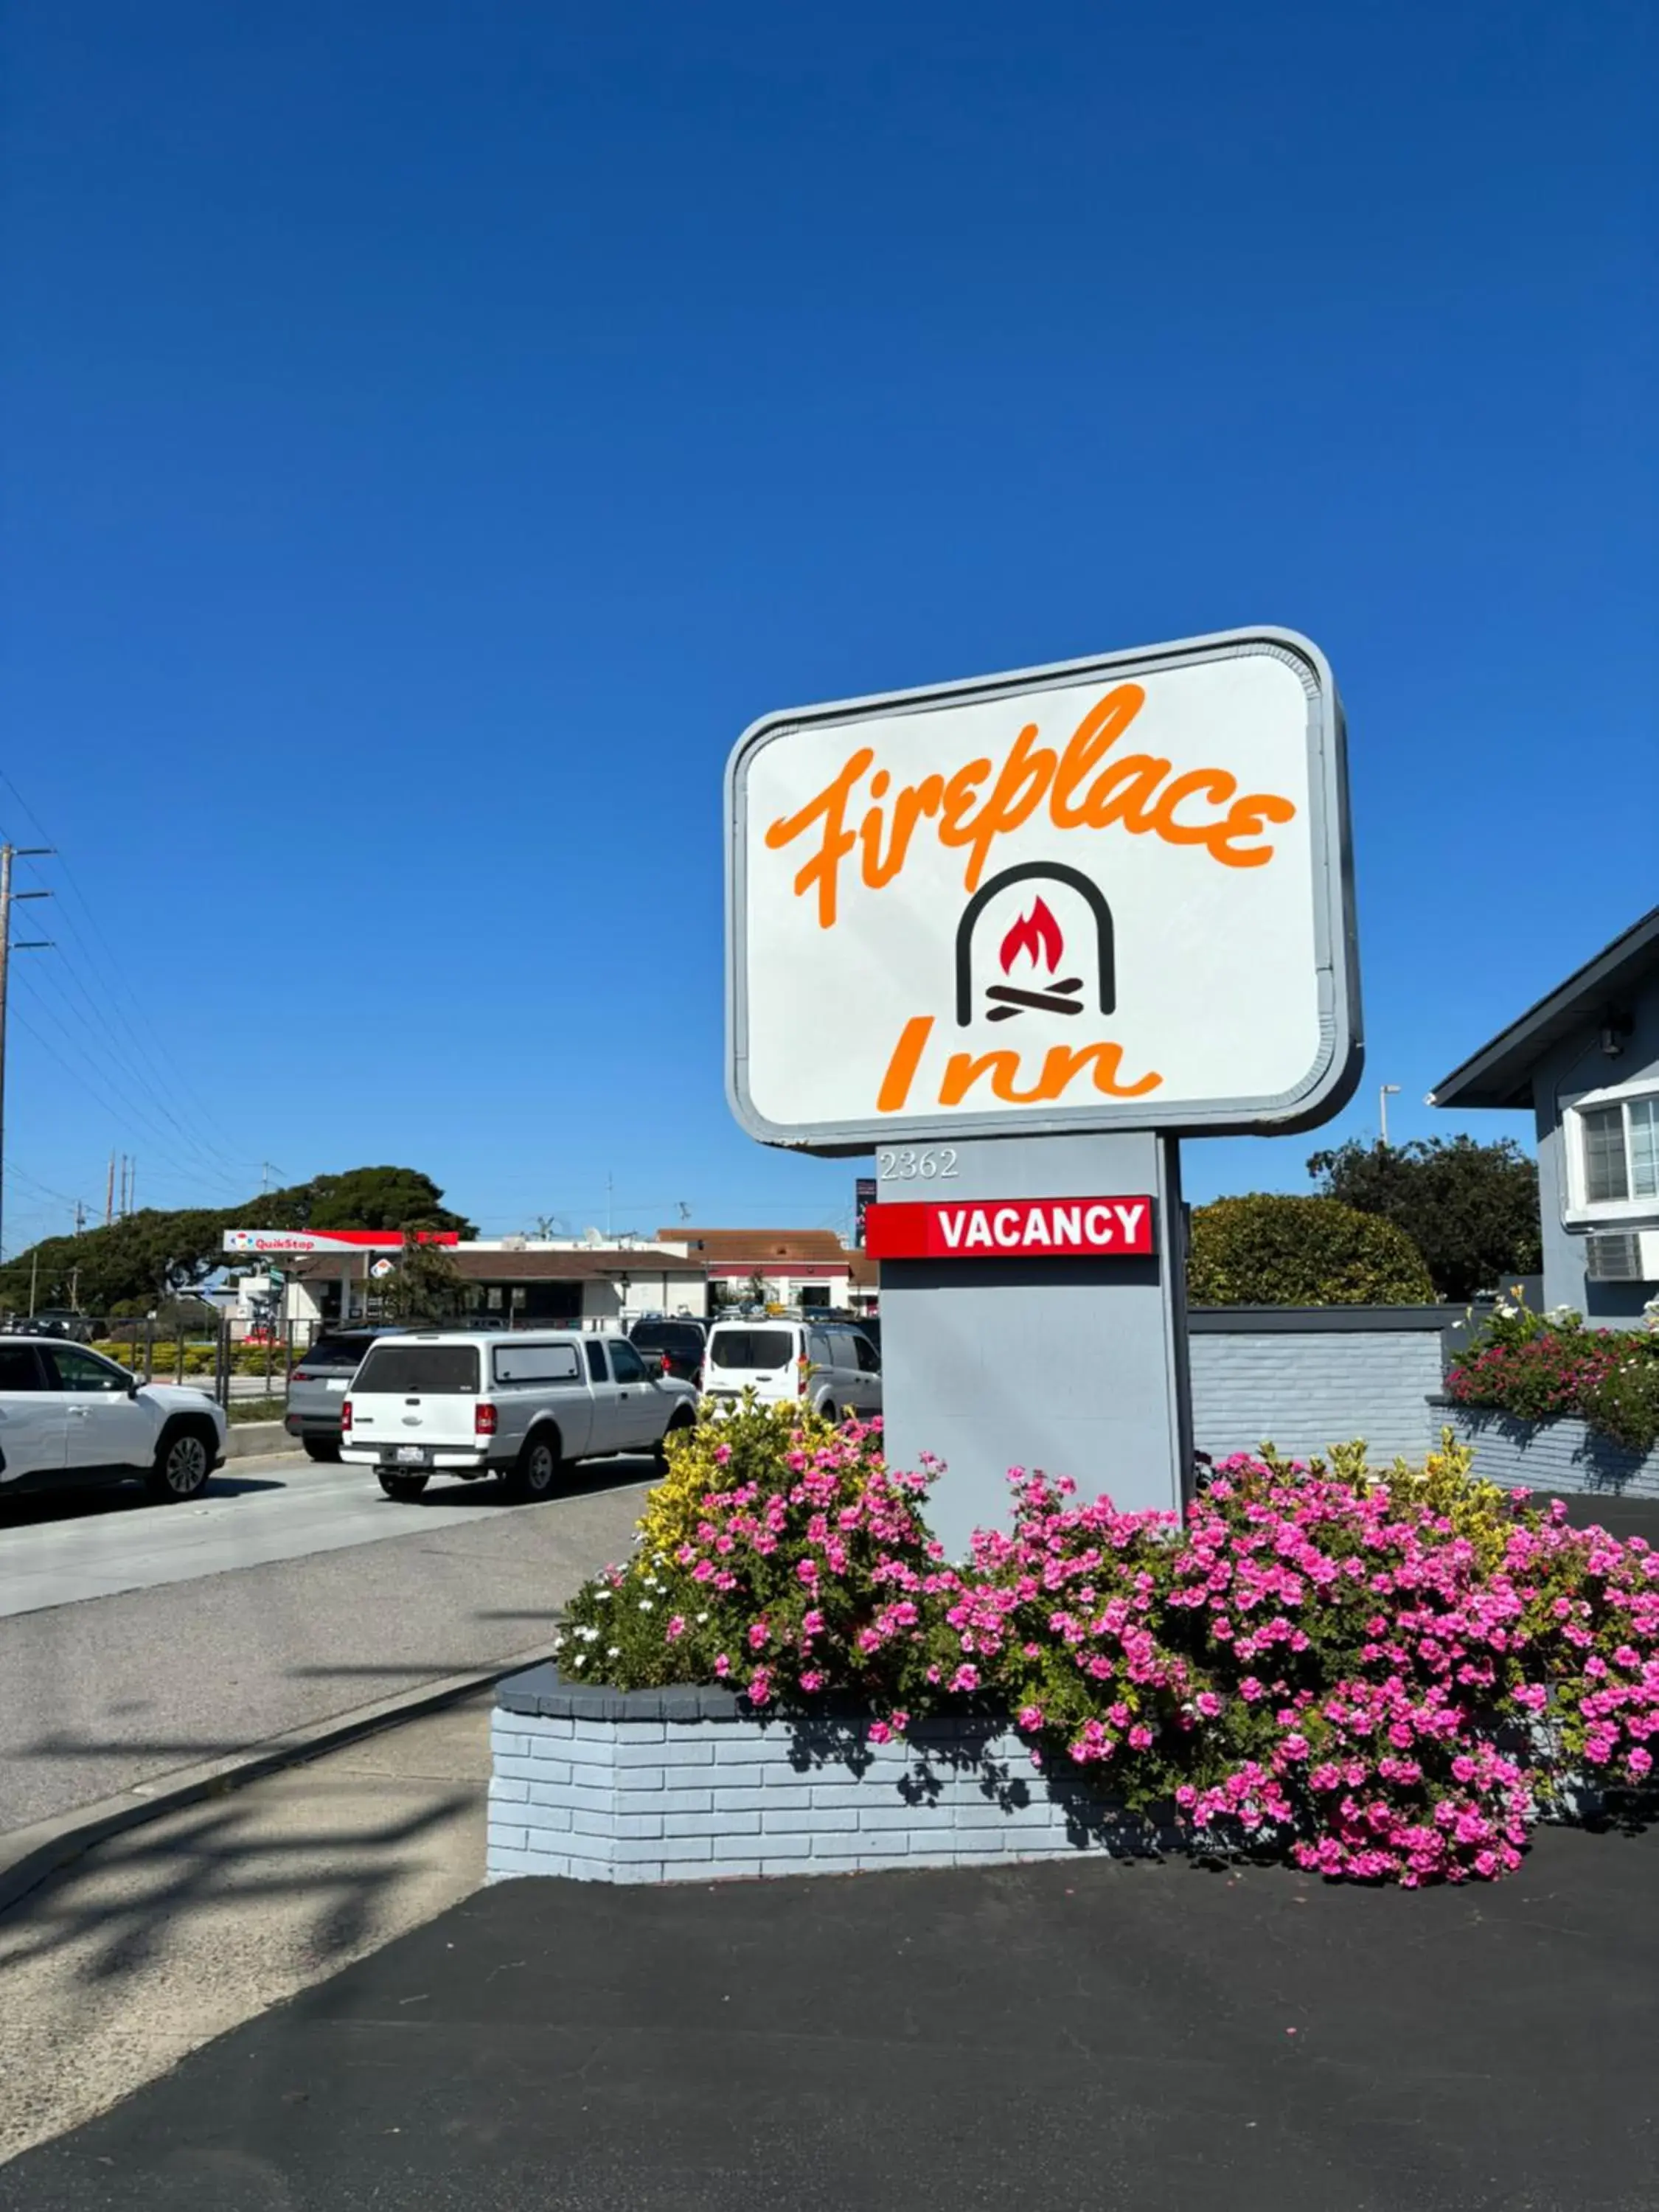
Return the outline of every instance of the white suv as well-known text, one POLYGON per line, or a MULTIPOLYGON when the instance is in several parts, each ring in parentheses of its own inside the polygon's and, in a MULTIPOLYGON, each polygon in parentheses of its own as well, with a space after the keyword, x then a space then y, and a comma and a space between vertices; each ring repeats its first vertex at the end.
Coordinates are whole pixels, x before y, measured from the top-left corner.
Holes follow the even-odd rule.
POLYGON ((763 1403, 799 1399, 833 1421, 852 1413, 866 1418, 882 1412, 880 1358, 876 1347, 857 1327, 843 1322, 808 1323, 801 1321, 763 1319, 740 1322, 716 1322, 710 1329, 704 1373, 705 1395, 714 1402, 735 1401, 750 1389, 763 1403))
POLYGON ((342 1457, 349 1463, 374 1468, 387 1496, 405 1500, 419 1497, 434 1472, 470 1479, 503 1474, 510 1497, 536 1500, 553 1494, 564 1464, 589 1456, 660 1450, 668 1431, 690 1426, 696 1419, 696 1392, 689 1383, 653 1375, 630 1342, 620 1337, 552 1331, 530 1333, 410 1331, 376 1340, 354 1376, 341 1410, 342 1457))
POLYGON ((0 1496, 46 1488, 141 1480, 157 1502, 177 1502, 197 1497, 223 1459, 228 1431, 225 1414, 212 1399, 199 1391, 165 1383, 144 1383, 94 1351, 55 1339, 9 1336, 0 1340, 0 1496))

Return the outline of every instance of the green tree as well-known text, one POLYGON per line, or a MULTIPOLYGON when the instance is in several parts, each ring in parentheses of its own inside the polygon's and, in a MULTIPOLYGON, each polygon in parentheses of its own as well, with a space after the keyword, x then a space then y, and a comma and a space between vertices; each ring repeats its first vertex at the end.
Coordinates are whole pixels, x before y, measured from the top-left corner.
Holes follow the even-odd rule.
POLYGON ((212 1276, 223 1265, 222 1238, 227 1227, 258 1226, 278 1230, 401 1227, 410 1222, 476 1237, 475 1225, 441 1205, 443 1193, 431 1179, 416 1170, 394 1166, 359 1168, 253 1196, 224 1209, 143 1210, 105 1227, 44 1240, 0 1266, 0 1310, 26 1311, 32 1282, 38 1306, 73 1304, 94 1315, 128 1306, 143 1311, 212 1276))
POLYGON ((1307 1164, 1323 1194, 1372 1216, 1391 1221, 1411 1238, 1425 1261, 1438 1297, 1460 1302, 1541 1267, 1537 1170, 1511 1138, 1485 1143, 1462 1135, 1414 1140, 1400 1146, 1367 1146, 1356 1139, 1311 1157, 1307 1164))
POLYGON ((1204 1305, 1269 1305, 1404 1304, 1431 1302, 1434 1290, 1427 1267, 1409 1237, 1395 1224, 1327 1198, 1256 1194, 1218 1200, 1194 1211, 1188 1261, 1188 1297, 1204 1305))
MULTIPOLYGON (((410 1240, 396 1256, 390 1273, 375 1282, 374 1291, 381 1313, 388 1319, 400 1321, 439 1321, 454 1317, 463 1308, 467 1285, 447 1246, 410 1240)), ((417 1241, 420 1231, 415 1224, 404 1224, 405 1238, 417 1241)))

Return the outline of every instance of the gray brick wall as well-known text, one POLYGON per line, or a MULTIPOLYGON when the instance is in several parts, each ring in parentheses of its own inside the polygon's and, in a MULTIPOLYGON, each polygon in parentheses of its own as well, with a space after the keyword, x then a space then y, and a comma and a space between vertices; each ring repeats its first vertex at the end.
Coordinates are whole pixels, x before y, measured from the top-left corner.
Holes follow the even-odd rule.
POLYGON ((1431 1407, 1437 1426, 1448 1425, 1475 1450, 1475 1472, 1485 1479, 1510 1486, 1566 1492, 1607 1492, 1632 1496, 1659 1496, 1659 1450, 1639 1454, 1590 1431, 1585 1423, 1570 1417, 1534 1424, 1490 1409, 1466 1407, 1446 1401, 1431 1407))
POLYGON ((1427 1401, 1442 1388, 1443 1332, 1437 1323, 1413 1328, 1331 1328, 1325 1316, 1302 1333, 1284 1326, 1253 1330, 1243 1325, 1212 1332, 1196 1315, 1189 1344, 1196 1447, 1217 1458, 1270 1441, 1285 1453, 1305 1456, 1357 1437, 1365 1437, 1374 1459, 1386 1461, 1399 1454, 1419 1458, 1437 1440, 1441 1417, 1427 1401))
POLYGON ((626 1699, 564 1689, 550 1667, 501 1684, 494 1722, 487 1866, 489 1881, 538 1874, 615 1882, 659 1882, 1042 1859, 1090 1850, 1127 1856, 1151 1848, 1140 1828, 1064 1777, 1049 1783, 1013 1734, 978 1724, 931 1723, 913 1744, 871 1745, 861 1728, 762 1723, 717 1692, 672 1693, 684 1711, 701 1699, 703 1717, 583 1717, 579 1707, 648 1711, 667 1702, 647 1693, 626 1699))

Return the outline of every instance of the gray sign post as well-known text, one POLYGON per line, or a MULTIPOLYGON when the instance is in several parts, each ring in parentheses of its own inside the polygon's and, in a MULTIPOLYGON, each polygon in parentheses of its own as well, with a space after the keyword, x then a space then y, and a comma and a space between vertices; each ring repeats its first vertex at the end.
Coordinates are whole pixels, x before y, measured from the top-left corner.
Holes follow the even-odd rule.
POLYGON ((867 1250, 878 1261, 889 1453, 901 1465, 931 1451, 948 1463, 931 1515, 950 1553, 1006 1511, 1008 1469, 1040 1468, 1128 1508, 1179 1509, 1192 1479, 1178 1136, 1310 1128, 1340 1110, 1358 1079, 1362 1053, 1340 704, 1323 655, 1295 633, 1263 629, 763 718, 743 736, 727 769, 728 1093, 740 1123, 763 1142, 828 1154, 876 1153, 878 1201, 866 1211, 867 1250))

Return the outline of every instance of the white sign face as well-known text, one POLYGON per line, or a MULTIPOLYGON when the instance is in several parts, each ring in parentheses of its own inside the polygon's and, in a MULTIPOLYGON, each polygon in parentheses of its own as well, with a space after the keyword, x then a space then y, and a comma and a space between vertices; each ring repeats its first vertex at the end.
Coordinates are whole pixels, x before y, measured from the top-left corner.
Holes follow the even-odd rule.
POLYGON ((1329 670, 1315 647, 1287 632, 1242 633, 951 688, 766 717, 739 741, 727 775, 731 1097, 739 1120, 763 1140, 838 1152, 925 1137, 1106 1128, 1266 1129, 1310 1125, 1337 1111, 1358 1075, 1358 997, 1346 844, 1340 709, 1329 670))

